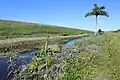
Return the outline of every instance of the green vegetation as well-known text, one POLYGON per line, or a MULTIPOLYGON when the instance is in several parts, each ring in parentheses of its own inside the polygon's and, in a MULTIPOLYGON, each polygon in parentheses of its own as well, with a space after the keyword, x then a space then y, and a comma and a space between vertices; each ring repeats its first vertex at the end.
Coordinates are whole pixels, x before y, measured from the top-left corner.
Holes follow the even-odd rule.
MULTIPOLYGON (((34 55, 34 59, 33 57, 31 63, 27 65, 26 69, 21 71, 21 73, 19 73, 15 71, 17 73, 14 73, 14 77, 13 80, 19 80, 17 79, 22 80, 24 79, 25 80, 45 80, 43 79, 47 80, 51 80, 52 79, 50 75, 49 76, 49 72, 48 74, 47 72, 45 77, 44 75, 47 69, 48 70, 53 64, 54 60, 53 55, 54 51, 50 49, 49 49, 48 45, 49 41, 48 37, 45 44, 39 53, 32 54, 34 55)), ((14 65, 13 63, 12 65, 14 65)))
POLYGON ((91 31, 83 30, 78 29, 68 28, 57 26, 48 25, 38 24, 32 23, 22 22, 14 21, 4 20, 0 20, 0 39, 12 38, 29 37, 44 37, 44 36, 46 37, 47 35, 52 36, 63 36, 74 35, 78 34, 91 33, 91 31))
MULTIPOLYGON (((91 16, 95 16, 96 18, 96 28, 97 28, 98 20, 97 22, 98 16, 105 16, 109 17, 108 12, 104 11, 105 7, 106 6, 102 6, 100 7, 96 4, 94 4, 94 9, 93 7, 92 12, 88 12, 85 16, 86 17, 91 16)), ((97 30, 95 32, 95 36, 97 34, 97 30)))
MULTIPOLYGON (((21 22, 13 21, 0 20, 0 39, 12 38, 29 37, 41 37, 48 36, 46 40, 44 39, 43 41, 44 45, 41 49, 40 47, 40 52, 34 53, 33 56, 34 56, 31 61, 28 65, 26 65, 22 64, 16 71, 15 65, 16 65, 14 57, 18 55, 11 54, 10 60, 8 61, 9 65, 8 69, 12 68, 10 69, 12 70, 8 73, 8 77, 13 74, 13 79, 11 80, 120 80, 120 43, 119 41, 120 37, 120 33, 103 32, 100 28, 98 31, 99 35, 97 36, 92 35, 88 38, 81 39, 81 42, 77 41, 78 40, 74 41, 74 46, 63 46, 61 43, 68 41, 71 38, 66 36, 71 35, 75 35, 87 33, 92 33, 92 32, 84 30, 75 29, 62 27, 49 25, 45 25, 30 23, 21 22), (48 43, 55 42, 55 39, 59 42, 59 45, 52 45, 48 43), (49 38, 49 36, 57 36, 59 37, 59 39, 55 38, 49 38), (66 39, 61 38, 59 36, 66 37, 66 39)), ((97 22, 98 16, 109 16, 107 12, 103 10, 106 8, 103 6, 100 7, 95 4, 93 10, 85 15, 85 17, 95 15, 96 19, 96 28, 97 26, 97 22)), ((20 56, 19 57, 18 59, 24 60, 24 57, 20 56)), ((30 45, 28 45, 33 47, 33 43, 30 45)), ((95 35, 96 35, 97 31, 96 30, 95 35)))
MULTIPOLYGON (((76 47, 78 44, 81 46, 75 48, 78 49, 82 51, 81 54, 71 55, 72 56, 66 55, 69 57, 61 56, 60 61, 61 62, 60 64, 58 59, 57 57, 57 62, 54 55, 55 54, 53 50, 49 49, 48 48, 48 38, 44 46, 39 53, 36 53, 34 58, 33 58, 31 63, 26 66, 23 71, 17 74, 15 74, 15 79, 32 80, 40 80, 38 79, 45 80, 120 80, 120 57, 120 43, 119 41, 120 37, 119 33, 111 33, 107 32, 109 33, 104 33, 103 35, 95 36, 90 36, 92 37, 82 41, 82 43, 76 42, 75 43, 76 47), (51 66, 55 64, 55 62, 56 62, 61 65, 59 70, 58 71, 55 75, 56 76, 51 75, 55 72, 57 68, 53 68, 53 71, 54 72, 49 72, 49 70, 52 70, 51 66), (62 71, 61 75, 60 76, 59 72, 62 71)), ((68 53, 65 54, 69 54, 69 51, 68 53)), ((61 53, 56 53, 59 54, 61 53)), ((63 52, 62 50, 61 52, 63 52)))
POLYGON ((65 75, 64 79, 67 80, 120 80, 120 66, 119 68, 120 64, 120 44, 119 40, 120 36, 119 34, 115 34, 109 33, 110 34, 105 34, 101 36, 93 38, 91 39, 93 40, 87 40, 87 44, 85 41, 85 45, 84 42, 83 43, 84 45, 82 46, 85 47, 87 45, 89 45, 91 48, 94 44, 95 45, 99 47, 99 51, 93 52, 90 51, 86 53, 74 56, 66 60, 66 66, 64 67, 65 75), (98 52, 100 53, 97 53, 98 52))
MULTIPOLYGON (((53 57, 52 59, 53 55, 54 52, 50 51, 52 52, 49 51, 48 46, 48 41, 46 41, 44 48, 42 48, 40 52, 35 54, 34 56, 35 56, 32 60, 32 61, 28 66, 27 70, 25 71, 23 75, 25 80, 27 79, 30 80, 28 79, 33 80, 45 79, 50 80, 50 78, 48 74, 46 74, 46 77, 44 77, 43 72, 46 72, 44 71, 49 69, 49 68, 53 63, 53 57)), ((21 78, 22 80, 22 77, 21 78)))

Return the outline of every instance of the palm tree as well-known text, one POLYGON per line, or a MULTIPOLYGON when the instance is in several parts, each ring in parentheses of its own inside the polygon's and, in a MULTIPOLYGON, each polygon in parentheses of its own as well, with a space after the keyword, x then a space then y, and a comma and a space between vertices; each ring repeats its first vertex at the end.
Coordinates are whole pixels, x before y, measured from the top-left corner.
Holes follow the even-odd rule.
MULTIPOLYGON (((109 17, 108 12, 104 11, 105 7, 106 6, 102 6, 100 7, 96 5, 98 4, 94 4, 94 7, 91 12, 89 12, 84 16, 86 17, 91 16, 95 16, 96 18, 96 28, 97 28, 98 22, 98 16, 104 16, 109 17)), ((95 31, 95 35, 97 35, 97 29, 95 31)))

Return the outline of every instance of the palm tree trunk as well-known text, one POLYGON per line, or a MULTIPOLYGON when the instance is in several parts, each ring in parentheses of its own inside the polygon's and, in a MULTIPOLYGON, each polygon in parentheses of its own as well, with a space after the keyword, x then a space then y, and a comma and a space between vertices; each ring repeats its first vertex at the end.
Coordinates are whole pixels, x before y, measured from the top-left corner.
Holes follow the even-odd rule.
POLYGON ((97 17, 99 16, 96 16, 96 24, 95 35, 97 35, 97 30, 98 24, 97 17))

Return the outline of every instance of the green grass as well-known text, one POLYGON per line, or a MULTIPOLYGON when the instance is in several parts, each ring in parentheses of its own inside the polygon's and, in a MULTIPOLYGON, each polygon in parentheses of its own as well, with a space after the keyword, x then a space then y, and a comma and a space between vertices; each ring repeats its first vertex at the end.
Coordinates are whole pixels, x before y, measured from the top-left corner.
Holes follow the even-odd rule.
POLYGON ((87 45, 91 46, 95 45, 99 47, 99 53, 96 53, 96 51, 93 51, 89 50, 89 52, 81 53, 83 54, 74 55, 69 58, 61 59, 62 62, 63 60, 63 66, 62 64, 61 68, 63 72, 64 76, 60 76, 58 75, 52 79, 50 78, 52 77, 45 77, 48 79, 46 79, 42 77, 45 75, 41 74, 41 71, 44 71, 45 68, 46 70, 54 63, 48 62, 47 61, 47 60, 50 61, 54 60, 54 58, 51 54, 54 54, 52 53, 53 52, 49 53, 50 52, 45 50, 47 50, 47 47, 44 47, 43 50, 42 49, 40 53, 36 53, 44 56, 41 57, 46 59, 46 63, 39 63, 42 62, 37 60, 42 60, 40 56, 36 56, 38 57, 33 59, 36 59, 32 61, 36 61, 31 63, 30 64, 28 68, 28 71, 23 74, 24 77, 26 77, 30 76, 29 80, 37 79, 36 80, 43 78, 44 80, 120 80, 120 43, 119 41, 120 37, 120 33, 104 33, 104 34, 99 36, 95 36, 86 40, 83 41, 81 46, 80 47, 80 48, 83 47, 82 49, 86 49, 87 47, 87 45), (30 73, 30 70, 33 70, 32 73, 30 73), (86 48, 84 48, 85 46, 86 48), (47 53, 45 52, 49 52, 47 53), (28 73, 30 74, 27 74, 28 73), (28 76, 25 76, 26 75, 28 76))
POLYGON ((104 35, 92 38, 94 40, 89 40, 87 41, 88 43, 84 45, 94 45, 92 44, 99 46, 100 50, 99 54, 93 53, 94 52, 89 52, 87 53, 74 56, 67 60, 66 61, 66 66, 64 67, 64 71, 65 75, 64 80, 120 80, 120 43, 119 41, 120 37, 120 33, 112 34, 114 33, 108 33, 104 34, 104 35))
POLYGON ((48 35, 52 36, 61 35, 59 36, 63 35, 61 36, 71 35, 82 34, 87 33, 91 33, 91 31, 84 30, 78 29, 69 28, 57 26, 50 25, 46 25, 33 23, 22 22, 16 21, 4 20, 0 20, 0 39, 10 38, 23 37, 42 37, 48 35))

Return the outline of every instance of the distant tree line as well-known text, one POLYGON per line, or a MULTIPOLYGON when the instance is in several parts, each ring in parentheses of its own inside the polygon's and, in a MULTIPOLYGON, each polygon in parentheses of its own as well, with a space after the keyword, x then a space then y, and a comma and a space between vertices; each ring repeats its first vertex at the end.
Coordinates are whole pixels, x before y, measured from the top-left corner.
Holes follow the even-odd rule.
POLYGON ((112 31, 115 33, 120 32, 120 29, 119 29, 115 31, 112 31))

